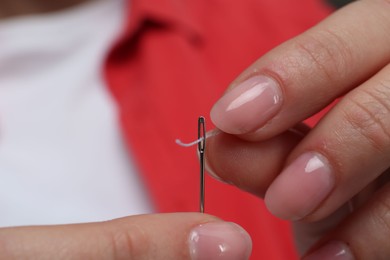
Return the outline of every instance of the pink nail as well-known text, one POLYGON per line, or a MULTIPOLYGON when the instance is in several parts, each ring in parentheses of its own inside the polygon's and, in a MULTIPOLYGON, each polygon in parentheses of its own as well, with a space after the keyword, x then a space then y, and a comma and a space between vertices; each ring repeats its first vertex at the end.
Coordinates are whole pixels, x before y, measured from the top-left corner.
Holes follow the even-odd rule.
POLYGON ((262 76, 255 76, 243 82, 228 92, 220 99, 217 102, 211 110, 211 119, 218 128, 225 132, 233 134, 241 134, 250 132, 256 130, 267 122, 271 118, 274 116, 281 106, 281 92, 277 82, 268 77, 262 76))
POLYGON ((249 259, 251 253, 252 245, 251 239, 246 231, 236 224, 228 222, 212 222, 204 224, 195 227, 191 232, 189 238, 190 255, 192 260, 209 259, 224 259, 228 260, 243 259, 249 259))
POLYGON ((305 260, 321 260, 325 259, 334 260, 353 260, 354 258, 348 246, 341 242, 337 241, 331 241, 317 250, 302 259, 305 260))
POLYGON ((265 197, 265 202, 269 210, 275 215, 281 218, 291 220, 298 220, 308 215, 328 196, 334 185, 334 178, 326 158, 316 153, 309 152, 302 155, 291 164, 276 178, 267 191, 265 197))

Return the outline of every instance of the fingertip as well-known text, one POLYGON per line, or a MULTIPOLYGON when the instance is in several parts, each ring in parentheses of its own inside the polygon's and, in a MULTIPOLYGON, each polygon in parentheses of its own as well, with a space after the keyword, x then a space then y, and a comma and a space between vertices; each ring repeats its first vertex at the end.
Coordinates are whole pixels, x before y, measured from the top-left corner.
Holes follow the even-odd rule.
POLYGON ((204 259, 224 259, 228 260, 243 259, 249 259, 252 248, 252 242, 248 233, 241 227, 235 223, 227 222, 211 222, 202 224, 192 229, 189 235, 189 247, 191 259, 195 260, 204 259))
POLYGON ((211 119, 218 128, 227 133, 234 134, 243 134, 251 132, 263 125, 273 116, 274 116, 281 106, 282 96, 280 88, 276 81, 264 75, 257 75, 259 76, 254 76, 242 82, 228 92, 217 101, 210 112, 211 119))
POLYGON ((344 243, 340 241, 330 241, 324 245, 307 255, 307 256, 303 257, 303 260, 308 260, 327 259, 348 260, 353 260, 355 259, 351 251, 348 246, 344 243))
POLYGON ((334 177, 326 159, 317 153, 309 152, 301 155, 292 163, 276 178, 267 191, 265 197, 265 203, 272 214, 280 218, 293 221, 301 219, 313 212, 318 206, 329 194, 333 188, 334 184, 334 177))

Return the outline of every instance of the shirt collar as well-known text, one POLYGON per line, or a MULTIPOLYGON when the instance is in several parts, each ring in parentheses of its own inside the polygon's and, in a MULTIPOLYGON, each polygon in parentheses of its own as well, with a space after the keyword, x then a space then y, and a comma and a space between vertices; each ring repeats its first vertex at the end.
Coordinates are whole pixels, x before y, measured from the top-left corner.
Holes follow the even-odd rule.
POLYGON ((198 40, 202 38, 202 30, 197 16, 195 11, 199 8, 197 5, 196 1, 168 0, 131 0, 128 5, 128 18, 123 37, 124 36, 127 41, 137 35, 146 23, 151 23, 164 26, 174 30, 182 34, 190 40, 198 40))

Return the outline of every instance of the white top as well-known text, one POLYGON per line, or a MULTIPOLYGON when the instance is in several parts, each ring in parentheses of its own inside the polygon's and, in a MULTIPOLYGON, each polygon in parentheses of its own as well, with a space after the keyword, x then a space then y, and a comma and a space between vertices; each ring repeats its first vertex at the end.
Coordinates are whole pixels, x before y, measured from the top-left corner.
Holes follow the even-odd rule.
POLYGON ((118 123, 117 108, 102 78, 102 67, 105 57, 113 42, 120 32, 124 19, 124 2, 120 0, 99 0, 84 4, 64 11, 42 16, 27 16, 6 21, 0 21, 0 213, 0 226, 65 223, 99 221, 128 215, 152 212, 152 207, 134 167, 125 150, 118 123))

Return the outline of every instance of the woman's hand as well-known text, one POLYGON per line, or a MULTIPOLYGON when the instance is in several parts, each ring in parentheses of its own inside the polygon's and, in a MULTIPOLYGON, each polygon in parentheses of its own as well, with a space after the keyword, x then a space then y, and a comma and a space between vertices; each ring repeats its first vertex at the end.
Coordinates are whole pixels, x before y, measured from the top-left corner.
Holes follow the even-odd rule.
POLYGON ((207 160, 212 174, 225 181, 265 198, 266 205, 273 214, 281 218, 295 221, 299 247, 304 251, 316 240, 321 239, 314 247, 322 257, 341 255, 348 259, 353 256, 359 259, 386 259, 390 257, 390 187, 386 172, 390 165, 390 0, 361 0, 341 9, 312 29, 274 49, 254 63, 233 82, 223 97, 216 103, 211 112, 212 121, 223 133, 210 138, 208 143, 207 160), (307 129, 301 122, 327 106, 340 96, 344 96, 322 119, 313 129, 307 129))
POLYGON ((96 223, 65 225, 6 228, 0 229, 0 259, 141 259, 248 259, 251 251, 251 241, 249 236, 242 228, 235 224, 222 221, 207 214, 193 213, 176 213, 172 214, 140 215, 105 222, 96 223))

